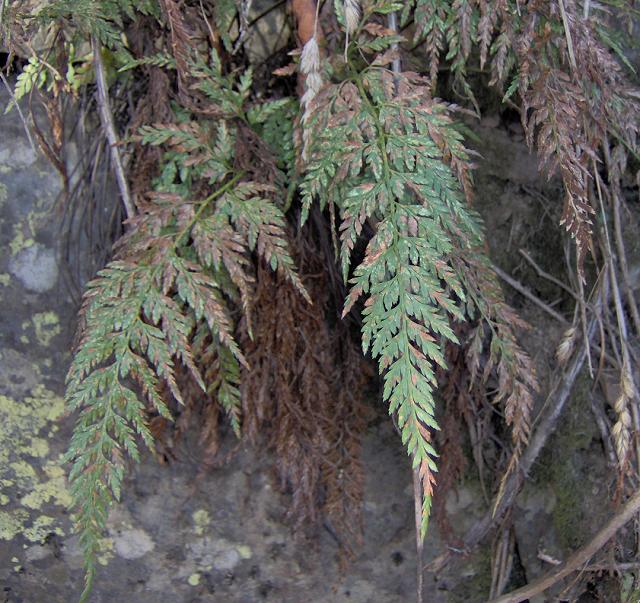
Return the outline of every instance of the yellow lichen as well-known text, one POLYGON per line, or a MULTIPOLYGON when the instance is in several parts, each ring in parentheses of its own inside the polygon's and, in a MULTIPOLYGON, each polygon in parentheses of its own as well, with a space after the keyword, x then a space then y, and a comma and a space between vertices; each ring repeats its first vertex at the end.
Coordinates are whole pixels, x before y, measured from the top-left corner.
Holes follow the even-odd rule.
POLYGON ((29 519, 29 514, 25 511, 21 509, 13 511, 0 511, 0 539, 5 540, 10 540, 12 539, 22 532, 25 522, 29 519))
POLYGON ((196 572, 197 573, 194 573, 189 576, 187 581, 190 586, 195 586, 199 585, 200 581, 200 574, 196 572))
POLYGON ((9 285, 11 278, 9 274, 7 273, 0 273, 0 286, 6 287, 9 285))
POLYGON ((70 506, 72 499, 66 487, 65 475, 63 470, 57 463, 49 462, 44 469, 48 479, 35 485, 32 491, 21 499, 21 504, 25 507, 32 509, 40 509, 45 503, 52 502, 57 505, 64 507, 70 506))
POLYGON ((98 540, 98 547, 99 551, 97 556, 97 560, 100 565, 105 566, 112 560, 114 556, 113 552, 114 546, 114 542, 112 538, 105 537, 98 540))
POLYGON ((0 489, 5 490, 0 495, 0 504, 16 507, 0 511, 0 539, 10 540, 20 535, 32 542, 40 542, 51 532, 62 534, 62 527, 57 520, 41 512, 43 505, 50 504, 66 507, 70 504, 70 497, 66 488, 64 472, 58 459, 50 458, 50 446, 47 438, 55 420, 64 413, 64 400, 41 384, 31 390, 31 394, 19 400, 0 394, 0 489), (11 487, 11 496, 7 489, 11 487))
POLYGON ((32 318, 32 320, 38 342, 47 347, 50 345, 52 339, 60 333, 61 329, 58 316, 53 312, 49 311, 35 314, 32 318))
POLYGON ((13 240, 9 244, 12 256, 14 256, 20 251, 29 247, 33 246, 35 243, 34 239, 30 237, 25 237, 24 230, 21 224, 16 224, 14 227, 14 236, 13 240))
POLYGON ((195 511, 192 515, 193 521, 195 526, 194 530, 197 535, 203 535, 207 530, 211 522, 211 518, 209 512, 204 509, 200 509, 195 511))
POLYGON ((252 552, 250 547, 245 545, 240 545, 236 547, 236 550, 241 558, 247 560, 245 559, 250 559, 252 556, 252 552))
POLYGON ((40 515, 35 519, 30 527, 23 529, 22 535, 31 542, 36 543, 40 543, 44 541, 51 532, 63 536, 64 532, 58 525, 57 527, 55 518, 45 515, 40 515))

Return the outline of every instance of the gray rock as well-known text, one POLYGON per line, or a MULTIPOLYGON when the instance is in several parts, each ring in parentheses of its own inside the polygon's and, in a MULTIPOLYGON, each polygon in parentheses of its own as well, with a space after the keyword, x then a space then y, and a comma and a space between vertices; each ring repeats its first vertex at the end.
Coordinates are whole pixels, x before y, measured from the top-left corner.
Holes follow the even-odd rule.
POLYGON ((154 549, 155 544, 151 538, 144 530, 138 529, 129 529, 121 532, 113 537, 115 551, 118 556, 127 559, 137 559, 154 549))
POLYGON ((214 557, 213 564, 214 568, 220 571, 225 571, 233 569, 240 561, 241 559, 240 555, 236 549, 230 549, 219 552, 219 554, 214 557))
POLYGON ((36 150, 29 144, 28 140, 21 138, 14 138, 11 142, 10 146, 8 145, 4 148, 0 149, 0 165, 15 169, 26 168, 31 166, 37 161, 38 157, 36 150))
POLYGON ((36 545, 28 548, 25 555, 26 560, 32 562, 41 560, 47 558, 52 552, 50 547, 41 545, 36 545))
POLYGON ((10 260, 9 269, 12 274, 20 280, 24 287, 31 291, 42 293, 48 291, 54 287, 58 278, 58 268, 55 251, 39 244, 35 244, 20 251, 10 260))

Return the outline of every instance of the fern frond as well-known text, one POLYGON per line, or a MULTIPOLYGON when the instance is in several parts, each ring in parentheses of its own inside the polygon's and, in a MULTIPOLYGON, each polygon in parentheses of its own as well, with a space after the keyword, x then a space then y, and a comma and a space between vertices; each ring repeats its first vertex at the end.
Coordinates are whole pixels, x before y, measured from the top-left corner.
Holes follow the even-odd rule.
POLYGON ((106 47, 114 48, 122 46, 122 40, 121 33, 125 19, 134 19, 137 13, 145 15, 159 17, 158 4, 152 0, 135 1, 131 0, 109 0, 98 2, 91 0, 54 0, 45 4, 35 15, 36 19, 45 25, 55 20, 67 20, 74 25, 73 31, 86 39, 95 36, 106 47))
POLYGON ((465 248, 461 246, 452 257, 453 268, 463 284, 467 293, 467 313, 481 320, 470 335, 467 353, 467 366, 470 372, 470 383, 485 383, 491 373, 496 373, 498 380, 498 389, 492 403, 503 405, 506 423, 511 427, 514 450, 510 466, 515 467, 529 436, 533 406, 533 396, 539 389, 535 368, 531 359, 518 343, 515 329, 525 330, 529 327, 506 302, 496 276, 489 262, 479 248, 465 248))
POLYGON ((151 66, 169 69, 176 69, 176 62, 175 58, 165 53, 158 53, 153 55, 147 56, 139 59, 131 60, 118 69, 120 73, 134 69, 141 66, 151 66))
POLYGON ((295 270, 293 259, 289 253, 285 229, 285 219, 280 209, 265 196, 273 191, 272 187, 246 182, 240 184, 233 190, 223 196, 218 203, 217 211, 227 216, 233 224, 236 229, 247 242, 250 250, 256 250, 259 256, 263 258, 271 268, 285 276, 304 297, 310 304, 311 301, 295 270))
POLYGON ((311 158, 302 191, 307 205, 318 195, 322 204, 335 203, 341 212, 342 263, 345 276, 349 269, 352 250, 368 220, 375 230, 361 264, 355 268, 343 315, 349 312, 360 298, 364 296, 362 346, 376 358, 385 383, 383 397, 396 417, 403 441, 420 476, 423 494, 421 536, 427 532, 437 455, 431 441, 431 430, 438 429, 433 391, 437 387, 435 366, 445 366, 443 347, 447 341, 458 342, 450 323, 465 318, 459 303, 466 299, 461 281, 449 265, 453 239, 460 235, 474 241, 481 235, 477 219, 462 203, 458 180, 445 160, 444 149, 452 149, 462 157, 459 139, 444 116, 446 108, 429 99, 428 82, 411 76, 399 77, 397 96, 390 73, 371 68, 362 79, 325 91, 315 112, 311 158), (360 132, 350 137, 354 123, 360 132))
POLYGON ((109 265, 89 287, 85 303, 86 329, 67 377, 67 401, 71 409, 81 410, 67 456, 73 463, 69 478, 77 512, 76 518, 87 565, 87 577, 92 576, 99 542, 112 501, 119 500, 124 471, 125 453, 135 460, 139 459, 136 435, 141 437, 149 448, 153 448, 153 440, 145 420, 145 407, 138 395, 138 390, 149 405, 164 418, 171 418, 161 394, 161 386, 166 385, 180 402, 181 396, 176 384, 174 356, 181 356, 200 381, 186 337, 192 329, 193 320, 167 293, 162 282, 162 272, 158 268, 120 260, 109 265))
MULTIPOLYGON (((5 114, 11 111, 15 104, 30 93, 34 89, 38 89, 44 87, 47 81, 51 76, 48 69, 35 56, 31 56, 21 72, 17 76, 12 98, 5 109, 5 114)), ((60 77, 54 74, 54 77, 60 77)))

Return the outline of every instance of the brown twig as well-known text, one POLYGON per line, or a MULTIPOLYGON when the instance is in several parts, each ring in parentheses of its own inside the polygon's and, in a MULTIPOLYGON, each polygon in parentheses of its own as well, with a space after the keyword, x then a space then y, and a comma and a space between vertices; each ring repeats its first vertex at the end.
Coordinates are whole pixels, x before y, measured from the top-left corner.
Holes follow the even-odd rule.
POLYGON ((558 0, 559 5, 566 39, 567 43, 567 47, 569 58, 570 63, 573 70, 575 73, 577 71, 577 67, 573 44, 572 37, 567 15, 565 9, 563 0, 558 0))
POLYGON ((519 603, 541 593, 572 573, 579 570, 594 555, 627 523, 640 511, 640 489, 633 496, 618 513, 614 515, 600 531, 583 547, 574 553, 562 564, 555 570, 525 586, 496 599, 491 600, 490 603, 519 603))
MULTIPOLYGON (((588 328, 588 340, 584 341, 563 373, 561 379, 549 394, 543 406, 543 413, 525 451, 522 455, 518 469, 507 478, 498 503, 492 505, 482 518, 464 536, 462 549, 458 551, 449 550, 432 561, 427 567, 429 571, 438 572, 447 564, 453 553, 467 553, 480 543, 493 528, 500 523, 507 512, 511 507, 524 482, 525 477, 530 471, 541 452, 549 437, 555 429, 558 420, 571 393, 574 384, 583 366, 587 356, 587 348, 591 343, 596 333, 597 318, 592 316, 588 328)), ((599 310, 600 302, 595 309, 599 310)))
POLYGON ((490 597, 495 597, 501 595, 507 585, 513 566, 513 550, 515 546, 515 538, 512 530, 510 526, 505 526, 502 530, 496 543, 494 555, 494 561, 492 569, 492 581, 490 593, 490 597))
POLYGON ((132 201, 118 146, 119 143, 116 132, 111 109, 106 80, 104 66, 101 53, 101 46, 96 36, 92 36, 92 47, 97 89, 97 100, 102 126, 108 141, 111 153, 116 179, 128 219, 131 219, 135 214, 135 207, 132 201))
POLYGON ((615 572, 624 572, 640 568, 640 562, 634 562, 618 563, 612 562, 614 563, 606 563, 592 564, 580 570, 587 572, 600 572, 604 571, 615 572))
MULTIPOLYGON (((627 406, 631 406, 635 432, 640 431, 640 418, 637 407, 637 390, 634 379, 628 341, 629 335, 613 258, 613 254, 608 229, 600 177, 596 173, 596 182, 599 202, 601 208, 605 241, 606 260, 608 264, 616 317, 618 326, 618 333, 622 356, 621 376, 622 388, 622 393, 616 402, 615 409, 618 415, 618 421, 613 429, 613 434, 621 468, 625 462, 625 441, 629 439, 627 419, 628 415, 627 406)), ((635 446, 636 458, 638 467, 640 468, 640 443, 636 439, 635 446)))
POLYGON ((418 466, 413 471, 414 508, 416 539, 416 565, 417 563, 416 576, 417 580, 416 587, 416 599, 417 603, 423 603, 422 593, 423 591, 423 541, 421 537, 422 500, 423 496, 421 480, 418 466))
MULTIPOLYGON (((628 304, 636 333, 640 335, 640 315, 631 283, 630 275, 622 230, 620 211, 621 203, 619 181, 616 176, 617 170, 614 169, 609 148, 608 137, 605 137, 603 149, 607 170, 611 180, 610 187, 610 198, 612 209, 614 228, 614 238, 616 247, 618 264, 619 264, 628 304)), ((602 185, 600 175, 595 171, 597 179, 598 193, 601 194, 602 185)))
POLYGON ((600 436, 602 440, 604 449, 610 466, 615 467, 616 465, 616 459, 614 450, 611 444, 611 428, 605 412, 600 403, 591 395, 591 406, 594 416, 596 424, 600 432, 600 436))
POLYGON ((561 315, 535 295, 525 286, 520 283, 496 266, 494 264, 492 267, 495 273, 508 284, 530 300, 550 315, 563 324, 568 324, 568 321, 561 315))
POLYGON ((640 335, 640 316, 637 303, 632 288, 626 253, 622 232, 620 213, 620 199, 618 191, 614 190, 612 193, 613 209, 614 237, 616 245, 618 262, 620 266, 627 302, 632 318, 636 333, 640 335))
POLYGON ((565 291, 575 299, 577 300, 578 298, 577 294, 568 286, 559 279, 548 273, 543 270, 533 259, 528 252, 524 249, 520 249, 519 251, 522 256, 527 260, 537 273, 540 276, 551 282, 559 287, 565 291))

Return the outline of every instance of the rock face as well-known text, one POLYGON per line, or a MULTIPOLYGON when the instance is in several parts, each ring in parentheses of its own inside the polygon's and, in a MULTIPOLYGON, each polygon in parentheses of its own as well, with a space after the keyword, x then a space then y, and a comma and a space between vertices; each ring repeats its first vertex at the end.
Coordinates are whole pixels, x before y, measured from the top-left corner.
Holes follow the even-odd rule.
MULTIPOLYGON (((92 599, 96 603, 193 603, 197 602, 252 603, 271 601, 282 603, 405 603, 415 598, 415 551, 411 475, 407 457, 389 420, 371 425, 363 446, 366 481, 364 546, 342 575, 337 565, 337 545, 329 529, 321 529, 314 540, 294 537, 284 519, 288 499, 276 491, 269 476, 269 458, 263 452, 241 447, 224 467, 203 474, 197 460, 197 435, 186 436, 170 464, 161 465, 149 456, 130 472, 121 504, 113 509, 99 558, 100 566, 92 599)), ((12 115, 0 117, 0 243, 5 251, 0 258, 0 469, 0 601, 7 603, 68 603, 79 597, 83 580, 81 546, 71 530, 67 508, 70 500, 60 456, 66 449, 73 418, 66 415, 61 397, 77 309, 61 281, 54 204, 61 185, 51 167, 30 146, 19 120, 12 115)), ((546 568, 536 553, 541 548, 562 558, 578 543, 566 539, 562 529, 573 517, 566 513, 572 503, 557 483, 568 476, 548 470, 538 473, 520 497, 514 526, 520 549, 520 573, 511 586, 540 574, 546 568)), ((483 549, 436 576, 425 574, 425 591, 428 603, 485 602, 491 583, 490 553, 483 549)), ((466 482, 451 493, 446 505, 452 527, 461 534, 487 509, 474 470, 469 470, 466 482)), ((564 447, 561 454, 577 460, 570 469, 573 488, 584 486, 582 510, 602 494, 594 480, 580 480, 588 461, 597 459, 592 432, 573 449, 564 447)), ((501 160, 487 144, 487 172, 479 177, 479 202, 489 204, 520 185, 495 178, 501 160)), ((433 525, 425 543, 425 564, 442 552, 445 546, 433 525)), ((527 185, 534 181, 529 164, 512 168, 505 178, 520 179, 527 185)), ((508 140, 509 154, 532 161, 518 138, 508 140)), ((506 237, 513 224, 496 221, 495 237, 506 237)), ((570 529, 591 533, 595 526, 581 524, 579 517, 570 529)), ((542 349, 549 348, 547 335, 538 334, 542 349)), ((491 132, 488 126, 481 128, 481 136, 491 132)), ((8 100, 0 95, 0 107, 8 100)))
POLYGON ((9 262, 9 269, 12 275, 15 276, 28 291, 39 293, 43 293, 50 290, 56 285, 58 278, 58 267, 55 250, 47 248, 37 243, 34 243, 16 252, 9 262))

